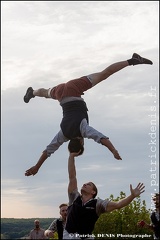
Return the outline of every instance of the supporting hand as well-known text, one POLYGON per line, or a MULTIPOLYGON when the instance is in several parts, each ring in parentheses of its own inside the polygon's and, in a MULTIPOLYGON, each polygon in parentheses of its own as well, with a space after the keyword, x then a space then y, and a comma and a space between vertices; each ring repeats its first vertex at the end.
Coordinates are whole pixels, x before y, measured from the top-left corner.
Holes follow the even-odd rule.
POLYGON ((73 152, 71 153, 70 151, 70 156, 74 158, 75 157, 79 156, 79 154, 81 151, 81 150, 78 152, 73 152))

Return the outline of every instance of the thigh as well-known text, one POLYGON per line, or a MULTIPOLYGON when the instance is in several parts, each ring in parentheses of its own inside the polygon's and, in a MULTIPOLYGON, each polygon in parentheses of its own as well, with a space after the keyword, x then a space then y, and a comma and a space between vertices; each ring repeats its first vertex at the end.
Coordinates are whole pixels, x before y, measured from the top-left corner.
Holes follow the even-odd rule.
POLYGON ((84 92, 91 88, 92 86, 92 84, 90 80, 85 76, 80 78, 79 78, 68 81, 65 85, 64 94, 68 96, 72 96, 79 97, 84 94, 84 92))
POLYGON ((92 86, 94 86, 100 82, 104 80, 104 76, 103 76, 102 72, 97 72, 99 73, 94 73, 87 76, 88 78, 92 84, 92 86))
POLYGON ((57 99, 59 101, 66 97, 81 97, 81 95, 84 95, 84 91, 86 91, 92 87, 92 84, 89 79, 85 76, 83 77, 71 80, 65 83, 60 84, 55 87, 54 87, 50 90, 49 94, 53 99, 57 99))

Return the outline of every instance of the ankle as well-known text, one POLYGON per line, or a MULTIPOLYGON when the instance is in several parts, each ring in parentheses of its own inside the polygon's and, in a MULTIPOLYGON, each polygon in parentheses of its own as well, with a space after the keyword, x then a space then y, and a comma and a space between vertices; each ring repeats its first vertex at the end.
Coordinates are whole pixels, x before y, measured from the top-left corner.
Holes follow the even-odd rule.
POLYGON ((129 65, 133 65, 133 59, 131 58, 132 59, 128 59, 127 61, 129 65))

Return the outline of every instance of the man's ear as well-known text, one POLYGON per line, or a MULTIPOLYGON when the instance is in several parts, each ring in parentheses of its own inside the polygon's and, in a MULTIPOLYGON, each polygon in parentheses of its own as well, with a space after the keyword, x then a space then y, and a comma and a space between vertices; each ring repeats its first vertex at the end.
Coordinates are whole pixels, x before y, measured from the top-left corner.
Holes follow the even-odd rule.
POLYGON ((92 190, 92 195, 94 196, 96 193, 96 191, 92 190))

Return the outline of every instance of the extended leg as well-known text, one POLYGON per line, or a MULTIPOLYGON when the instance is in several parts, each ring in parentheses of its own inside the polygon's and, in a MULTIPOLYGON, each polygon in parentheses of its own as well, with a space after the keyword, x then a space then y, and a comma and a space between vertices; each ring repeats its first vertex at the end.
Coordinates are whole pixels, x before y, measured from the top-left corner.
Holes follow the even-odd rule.
POLYGON ((27 90, 27 91, 24 97, 24 102, 28 103, 30 99, 35 97, 36 96, 48 98, 50 98, 49 93, 49 89, 39 88, 41 89, 33 90, 32 86, 31 88, 30 86, 27 90))
MULTIPOLYGON (((106 79, 111 75, 130 65, 144 64, 148 64, 152 65, 154 63, 148 59, 144 58, 139 55, 135 53, 134 52, 131 59, 125 61, 117 62, 112 64, 102 71, 97 73, 95 73, 88 75, 92 82, 92 86, 94 86, 100 82, 106 79)), ((36 96, 48 98, 50 98, 50 93, 49 95, 50 89, 46 89, 42 88, 35 90, 34 91, 32 87, 29 87, 24 97, 24 102, 27 103, 31 100, 30 99, 35 97, 36 96)), ((85 91, 89 88, 84 89, 83 91, 85 91)), ((71 82, 70 80, 69 82, 71 82)))
POLYGON ((143 64, 148 64, 152 65, 154 63, 148 59, 142 57, 136 53, 135 52, 132 56, 132 58, 128 60, 119 62, 112 64, 102 71, 101 72, 95 73, 88 75, 92 81, 92 86, 94 86, 100 82, 106 79, 113 74, 130 65, 134 65, 143 64))
POLYGON ((92 86, 94 86, 102 81, 106 79, 111 75, 115 73, 128 66, 129 66, 129 65, 128 61, 121 61, 123 62, 118 62, 111 65, 107 67, 107 68, 100 72, 91 74, 87 76, 92 80, 92 86))

